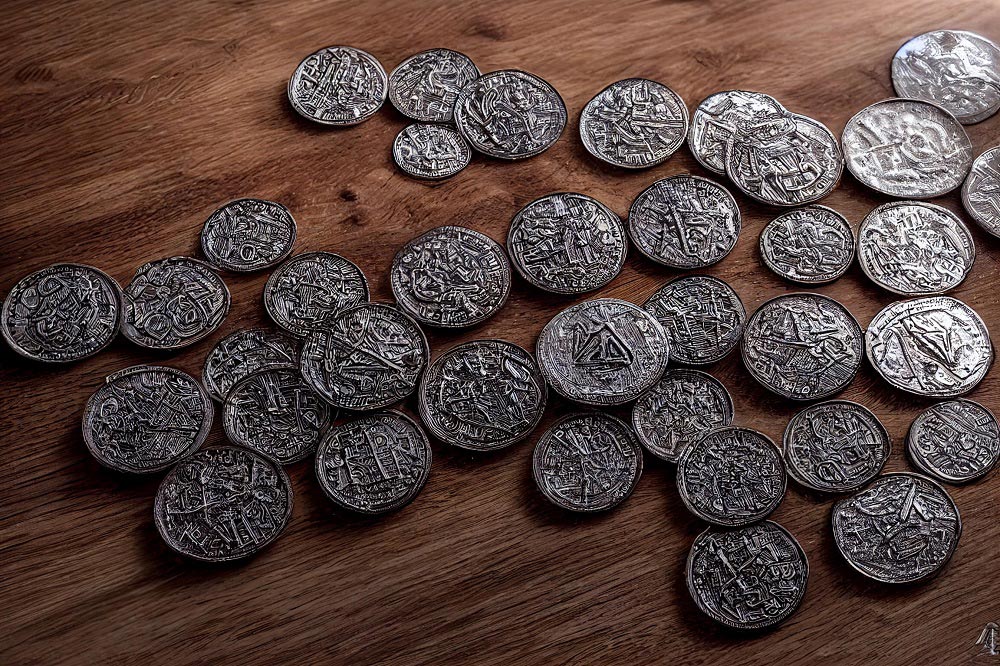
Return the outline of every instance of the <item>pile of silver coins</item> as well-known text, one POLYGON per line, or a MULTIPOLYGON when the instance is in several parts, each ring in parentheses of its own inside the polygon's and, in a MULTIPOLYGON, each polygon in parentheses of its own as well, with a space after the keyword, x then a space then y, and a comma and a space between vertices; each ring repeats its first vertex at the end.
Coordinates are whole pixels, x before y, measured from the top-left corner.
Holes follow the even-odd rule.
MULTIPOLYGON (((741 232, 741 208, 724 183, 687 173, 659 179, 637 194, 625 220, 590 195, 568 192, 547 193, 513 212, 505 247, 473 228, 441 225, 403 244, 389 269, 394 303, 371 302, 365 271, 343 256, 322 251, 293 254, 297 223, 282 204, 255 199, 231 201, 207 218, 201 234, 202 260, 176 256, 144 264, 124 289, 96 268, 66 262, 32 273, 15 285, 2 304, 2 335, 16 352, 36 361, 69 362, 95 354, 120 333, 141 348, 175 351, 212 335, 230 311, 230 294, 221 275, 272 269, 262 300, 275 328, 241 329, 213 343, 200 379, 169 367, 143 364, 114 373, 91 396, 83 414, 83 442, 101 464, 124 473, 166 473, 155 498, 154 521, 167 545, 190 558, 219 562, 249 556, 277 538, 290 519, 293 491, 282 466, 312 458, 318 487, 341 509, 372 515, 400 509, 422 491, 432 467, 431 439, 474 452, 501 450, 529 437, 541 421, 550 391, 591 410, 562 415, 537 440, 530 465, 540 494, 568 512, 604 512, 626 500, 639 483, 645 452, 676 466, 677 490, 686 509, 710 526, 691 545, 686 572, 688 590, 706 615, 736 630, 769 628, 791 615, 804 597, 809 571, 807 556, 792 534, 767 518, 782 502, 789 478, 804 491, 835 497, 830 528, 842 557, 863 575, 888 583, 918 582, 943 569, 962 534, 958 508, 943 486, 984 478, 1000 458, 1000 430, 991 410, 962 396, 975 388, 990 369, 995 353, 985 323, 970 306, 945 294, 967 277, 976 255, 973 237, 958 214, 921 200, 961 188, 968 217, 1000 237, 1000 146, 977 157, 962 124, 983 120, 1000 110, 1000 48, 971 32, 937 31, 911 39, 894 55, 891 73, 900 98, 876 102, 850 119, 839 142, 822 123, 790 111, 769 95, 736 89, 714 93, 690 115, 682 98, 662 83, 633 77, 600 90, 580 112, 580 140, 592 156, 623 169, 649 168, 666 160, 685 143, 707 172, 724 175, 742 196, 786 209, 765 227, 758 242, 762 263, 781 277, 806 287, 836 281, 856 261, 875 286, 905 298, 882 308, 865 331, 843 304, 814 292, 787 293, 767 301, 748 316, 735 288, 718 278, 694 274, 670 280, 641 305, 613 298, 592 297, 560 310, 539 332, 534 353, 502 339, 477 339, 432 354, 423 328, 470 328, 500 313, 511 290, 512 267, 530 287, 555 294, 585 295, 609 284, 623 268, 629 243, 654 262, 680 270, 702 269, 726 258, 741 232), (915 419, 905 442, 916 473, 881 473, 892 446, 886 429, 865 405, 833 398, 852 382, 865 358, 887 383, 903 392, 938 400, 915 419), (748 374, 767 391, 804 405, 788 424, 780 444, 738 423, 726 386, 703 370, 739 347, 748 374), (816 203, 836 188, 845 165, 855 179, 899 200, 872 209, 856 233, 840 213, 816 203), (229 445, 203 448, 217 402, 229 445), (392 408, 415 394, 420 423, 392 408), (631 405, 630 424, 601 408, 631 405)), ((539 155, 561 137, 568 113, 557 91, 539 77, 514 69, 481 74, 468 56, 442 48, 407 57, 389 76, 375 56, 340 45, 310 54, 287 83, 290 105, 305 118, 328 125, 351 125, 372 117, 387 99, 414 123, 398 134, 391 151, 401 171, 423 179, 453 176, 477 153, 507 160, 539 155)))

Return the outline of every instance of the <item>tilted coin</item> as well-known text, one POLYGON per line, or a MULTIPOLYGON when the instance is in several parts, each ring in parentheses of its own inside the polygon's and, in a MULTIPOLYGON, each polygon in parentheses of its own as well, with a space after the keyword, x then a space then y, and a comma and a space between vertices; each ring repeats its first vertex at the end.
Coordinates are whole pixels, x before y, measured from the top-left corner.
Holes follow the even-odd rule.
POLYGON ((907 450, 910 460, 923 472, 941 481, 958 484, 968 482, 983 477, 996 465, 1000 454, 1000 427, 994 414, 979 403, 965 399, 957 399, 935 404, 920 414, 912 423, 907 436, 907 450))
POLYGON ((332 46, 320 50, 308 56, 299 64, 288 83, 287 94, 292 107, 300 114, 310 120, 323 124, 340 126, 353 125, 366 120, 376 113, 385 101, 388 89, 388 79, 384 68, 374 56, 362 50, 347 46, 332 46))
POLYGON ((119 332, 122 319, 122 292, 114 280, 98 269, 81 264, 61 263, 31 273, 17 282, 3 301, 0 327, 3 337, 15 352, 32 360, 48 362, 72 362, 88 357, 105 348, 119 332))
POLYGON ((617 405, 633 400, 659 380, 665 371, 669 354, 669 345, 663 328, 653 316, 638 306, 618 299, 603 298, 584 301, 561 311, 546 324, 537 340, 536 355, 543 375, 555 391, 566 398, 589 405, 617 405))
POLYGON ((984 230, 996 237, 1000 237, 1000 146, 985 150, 974 162, 962 188, 961 196, 965 210, 984 230))
POLYGON ((531 433, 542 418, 547 400, 547 387, 536 362, 529 352, 514 344, 503 340, 485 339, 459 344, 445 351, 430 365, 421 380, 419 391, 419 407, 421 419, 434 436, 445 442, 461 448, 480 451, 500 449, 523 439, 531 433))
POLYGON ((961 185, 972 165, 972 144, 962 125, 947 111, 932 103, 910 99, 888 99, 866 107, 849 120, 843 132, 842 141, 847 167, 858 181, 879 192, 901 198, 930 198, 946 194, 961 185))
POLYGON ((243 378, 263 369, 288 368, 298 368, 301 343, 298 339, 284 333, 261 328, 249 328, 236 331, 218 341, 207 356, 202 372, 202 381, 212 398, 221 403, 233 386, 243 378))
POLYGON ((993 361, 994 353, 988 330, 980 317, 971 307, 954 298, 939 296, 911 299, 892 303, 875 315, 868 327, 865 338, 868 359, 880 376, 896 388, 922 396, 941 398, 954 397, 971 391, 984 377, 993 361))
POLYGON ((461 226, 442 226, 431 230, 407 242, 394 257, 390 273, 392 291, 400 307, 420 323, 443 328, 459 328, 479 324, 495 314, 506 302, 511 286, 510 266, 502 247, 482 233, 461 226))
POLYGON ((643 465, 642 450, 631 429, 616 417, 600 413, 586 413, 566 416, 558 420, 539 439, 532 455, 532 470, 535 481, 543 496, 561 508, 578 512, 591 512, 608 510, 618 505, 630 495, 638 484, 643 465))
POLYGON ((523 278, 536 287, 556 293, 579 294, 604 286, 620 273, 627 253, 627 243, 624 225, 619 217, 605 205, 587 195, 563 192, 546 195, 529 203, 516 214, 509 229, 507 244, 513 266, 523 278))
POLYGON ((710 430, 731 425, 734 415, 732 398, 723 384, 711 375, 697 370, 673 368, 667 370, 660 381, 637 399, 632 410, 632 423, 640 442, 653 455, 676 464, 685 449, 710 430))
POLYGON ((327 329, 331 320, 342 311, 369 300, 368 285, 364 274, 358 266, 341 256, 326 252, 311 252, 296 255, 282 263, 270 276, 264 288, 263 299, 266 311, 277 325, 297 336, 305 336, 314 331, 327 329))
POLYGON ((405 59, 390 74, 388 80, 388 98, 395 108, 405 116, 418 121, 444 123, 452 121, 455 103, 461 90, 479 78, 480 72, 471 59, 462 53, 444 48, 435 48, 418 53, 405 59))
POLYGON ((779 276, 793 282, 809 285, 828 283, 840 277, 850 268, 855 254, 855 238, 850 225, 842 215, 825 206, 811 205, 789 211, 772 220, 762 231, 759 241, 759 247, 763 263, 779 276))
POLYGON ((471 149, 465 139, 452 128, 442 125, 415 123, 404 128, 395 138, 392 151, 395 163, 404 173, 415 178, 434 179, 442 179, 455 175, 469 164, 472 154, 471 149))
POLYGON ((788 115, 783 106, 771 96, 762 93, 739 90, 728 90, 715 93, 704 99, 693 113, 688 138, 688 146, 696 159, 704 168, 719 174, 725 174, 726 149, 731 138, 746 136, 758 123, 788 115))
POLYGON ((741 229, 741 215, 735 199, 724 187, 708 179, 688 174, 680 174, 659 180, 638 195, 630 207, 628 222, 629 235, 640 251, 652 260, 673 268, 686 269, 703 267, 716 263, 725 257, 734 247, 741 229))
POLYGON ((164 478, 157 491, 154 508, 154 521, 162 538, 171 549, 193 559, 210 562, 224 562, 251 556, 275 540, 285 528, 292 514, 293 496, 290 481, 280 466, 257 453, 236 446, 220 446, 205 449, 185 458, 164 478))
POLYGON ((182 371, 162 366, 138 365, 120 371, 106 378, 105 382, 89 399, 84 410, 82 428, 84 441, 89 451, 101 464, 118 471, 132 473, 150 473, 164 470, 198 449, 207 437, 213 420, 214 408, 210 397, 195 379, 182 371))
POLYGON ((850 566, 866 576, 884 583, 908 583, 928 578, 942 569, 956 548, 963 528, 957 507, 944 489, 931 479, 918 474, 894 473, 880 476, 868 487, 856 494, 838 501, 832 510, 832 531, 838 549, 850 566))
POLYGON ((235 272, 247 272, 260 270, 273 266, 282 260, 291 252, 296 236, 296 224, 288 209, 281 204, 259 199, 239 199, 228 203, 217 210, 206 220, 201 233, 201 244, 202 252, 211 264, 219 268, 235 272))

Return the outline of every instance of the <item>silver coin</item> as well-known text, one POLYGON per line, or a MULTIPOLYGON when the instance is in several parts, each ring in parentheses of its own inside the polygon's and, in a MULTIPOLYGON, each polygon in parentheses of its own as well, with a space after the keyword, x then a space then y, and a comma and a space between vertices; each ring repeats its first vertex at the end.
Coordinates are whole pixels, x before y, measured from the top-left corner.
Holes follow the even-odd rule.
POLYGON ((957 484, 966 483, 985 476, 997 463, 1000 458, 1000 427, 994 414, 979 403, 965 399, 957 399, 935 404, 916 417, 909 430, 907 438, 907 450, 910 460, 923 472, 941 481, 957 484))
POLYGON ((247 272, 260 270, 273 266, 282 260, 291 252, 296 236, 296 223, 287 208, 281 204, 265 200, 248 198, 231 201, 217 210, 206 220, 201 233, 201 244, 202 252, 211 264, 221 269, 237 272, 247 272))
POLYGON ((837 493, 852 492, 865 485, 880 473, 891 451, 891 440, 884 426, 872 412, 860 404, 843 400, 833 400, 809 406, 792 417, 784 432, 783 443, 785 462, 789 475, 804 487, 821 492, 837 493))
POLYGON ((686 104, 676 92, 661 83, 641 78, 628 78, 610 84, 589 101, 581 113, 579 125, 580 136, 587 151, 594 156, 613 165, 626 168, 647 168, 661 163, 671 156, 684 142, 688 129, 689 122, 686 104))
POLYGON ((745 137, 759 123, 785 116, 787 112, 781 104, 771 96, 762 93, 739 90, 728 90, 715 93, 704 99, 693 113, 688 138, 688 146, 697 161, 705 168, 719 174, 725 174, 726 151, 729 141, 734 137, 745 137))
POLYGON ((897 51, 892 60, 892 81, 898 96, 920 99, 935 103, 946 109, 964 124, 972 124, 985 120, 1000 110, 1000 46, 976 33, 954 30, 935 30, 910 39, 897 51))
POLYGON ((866 576, 884 583, 909 583, 928 578, 941 570, 954 552, 962 531, 961 521, 957 507, 944 489, 931 479, 917 474, 895 473, 880 476, 867 488, 856 494, 838 501, 832 510, 832 531, 838 549, 850 566, 866 576))
POLYGON ((972 144, 962 125, 947 111, 931 103, 912 99, 888 99, 866 107, 849 120, 843 132, 842 141, 847 167, 857 180, 876 191, 896 197, 924 199, 944 195, 961 185, 972 165, 972 144))
POLYGON ((140 267, 124 290, 122 334, 136 345, 153 349, 178 349, 192 344, 208 336, 218 328, 228 314, 231 302, 230 292, 219 274, 205 262, 185 257, 175 257, 147 263, 140 267))
POLYGON ((593 512, 609 510, 628 498, 638 484, 643 465, 642 450, 633 432, 624 422, 610 415, 598 413, 586 413, 566 416, 558 420, 539 438, 532 456, 532 470, 535 481, 543 496, 561 508, 578 512, 593 512))
POLYGON ((327 329, 331 320, 342 311, 369 300, 369 288, 364 274, 358 266, 341 256, 326 252, 310 252, 296 255, 282 263, 270 276, 264 288, 263 299, 266 311, 277 325, 295 335, 304 337, 313 331, 322 331, 327 329))
POLYGON ((504 159, 521 159, 539 154, 554 144, 564 130, 567 120, 567 112, 563 100, 551 85, 537 76, 518 70, 501 70, 485 74, 464 88, 457 98, 454 109, 454 121, 458 130, 474 149, 489 156, 504 159))
POLYGON ((793 282, 809 285, 828 283, 842 276, 850 266, 855 256, 855 238, 849 222, 840 214, 825 206, 811 205, 786 212, 771 221, 762 231, 759 241, 759 247, 763 263, 779 276, 793 282))
POLYGON ((396 403, 415 391, 419 377, 429 360, 429 345, 422 331, 414 320, 394 306, 380 303, 365 303, 346 310, 331 320, 327 331, 314 331, 306 340, 301 357, 301 372, 307 383, 327 402, 337 407, 354 410, 378 409, 396 403))
POLYGON ((249 557, 274 541, 286 527, 292 513, 293 495, 290 481, 279 465, 256 453, 240 447, 220 446, 202 450, 182 460, 163 480, 157 491, 154 508, 154 521, 161 536, 171 549, 193 559, 210 562, 223 562, 249 557))
POLYGON ((637 399, 632 410, 632 423, 640 442, 652 454, 669 462, 676 463, 686 449, 705 433, 713 429, 731 425, 734 415, 732 398, 723 384, 709 374, 697 370, 674 368, 667 370, 660 381, 637 399))
POLYGON ((668 361, 669 345, 663 328, 653 316, 638 306, 618 299, 604 298, 584 301, 561 311, 546 324, 537 340, 536 355, 543 375, 555 391, 566 398, 589 405, 617 405, 633 400, 661 379, 668 361))
POLYGON ((453 347, 441 354, 424 373, 419 390, 419 407, 421 419, 434 436, 449 444, 470 450, 483 451, 504 448, 527 437, 541 420, 547 400, 547 387, 536 362, 529 352, 514 344, 503 340, 473 340, 453 347))
POLYGON ((363 514, 376 515, 400 509, 414 499, 424 486, 430 474, 432 455, 430 443, 419 425, 402 413, 392 410, 386 410, 363 416, 335 427, 326 434, 316 454, 315 471, 320 486, 328 498, 340 507, 363 514))
POLYGON ((1000 146, 985 150, 974 162, 962 188, 961 195, 964 207, 970 217, 986 231, 1000 239, 1000 146))
POLYGON ((761 521, 773 512, 783 499, 786 488, 786 473, 781 451, 766 435, 750 429, 731 426, 712 430, 685 448, 677 467, 677 485, 680 496, 686 507, 695 515, 711 524, 728 527, 737 527, 761 521))
POLYGON ((396 164, 403 172, 412 177, 427 179, 443 179, 455 175, 469 164, 472 154, 471 149, 463 137, 450 127, 432 124, 414 123, 404 128, 396 137, 393 144, 393 157, 396 164))
POLYGON ((118 471, 137 474, 157 472, 166 469, 197 450, 208 436, 213 419, 214 409, 211 399, 195 379, 182 371, 162 366, 138 365, 120 371, 107 377, 104 384, 90 397, 85 407, 82 422, 83 439, 90 453, 104 466, 118 471))
POLYGON ((421 324, 445 328, 469 327, 481 323, 493 315, 506 303, 511 286, 510 266, 501 246, 482 233, 461 226, 442 226, 431 230, 407 242, 394 257, 390 275, 392 291, 400 307, 421 324))
POLYGON ((301 343, 298 339, 284 333, 261 328, 239 329, 218 341, 207 356, 202 372, 202 381, 209 394, 214 400, 222 402, 233 386, 242 379, 260 370, 282 368, 298 368, 301 343))
POLYGON ((398 111, 411 119, 424 122, 446 123, 452 121, 455 103, 461 90, 481 76, 479 70, 469 57, 459 52, 443 48, 435 48, 418 53, 405 59, 388 76, 388 99, 398 111))
POLYGON ((716 263, 728 255, 736 243, 741 227, 741 215, 735 199, 724 187, 708 179, 688 174, 681 174, 658 180, 638 195, 630 207, 628 222, 629 235, 639 250, 651 260, 673 268, 686 269, 703 267, 716 263))
POLYGON ((587 195, 564 192, 544 196, 528 204, 515 215, 508 232, 507 245, 513 266, 526 281, 543 290, 563 294, 578 294, 594 290, 606 285, 620 273, 626 257, 627 243, 624 225, 619 217, 605 205, 587 195))
POLYGON ((908 392, 928 397, 944 398, 959 396, 972 390, 984 377, 993 361, 994 353, 988 330, 979 315, 965 303, 951 297, 940 296, 911 299, 892 303, 875 315, 866 332, 866 348, 869 361, 878 373, 891 385, 908 392))
POLYGON ((327 125, 344 126, 356 124, 368 119, 378 111, 386 99, 388 88, 388 79, 384 68, 374 56, 362 50, 346 46, 330 46, 309 55, 299 64, 288 83, 287 94, 292 107, 300 114, 310 120, 327 125))
POLYGON ((730 285, 718 278, 706 275, 681 276, 669 281, 645 302, 644 309, 653 314, 663 327, 668 339, 671 360, 690 365, 707 365, 722 359, 732 351, 741 341, 746 314, 742 301, 730 285))
POLYGON ((764 522, 732 530, 709 527, 696 538, 687 557, 686 578, 688 590, 699 609, 714 620, 730 628, 741 630, 760 630, 778 625, 795 612, 805 595, 809 573, 808 560, 800 545, 788 531, 773 521, 764 522))
POLYGON ((82 264, 60 263, 31 273, 17 282, 4 299, 0 316, 0 332, 13 350, 24 357, 37 361, 62 363, 80 360, 97 353, 109 345, 120 330, 122 318, 122 293, 117 283, 102 271, 82 264))

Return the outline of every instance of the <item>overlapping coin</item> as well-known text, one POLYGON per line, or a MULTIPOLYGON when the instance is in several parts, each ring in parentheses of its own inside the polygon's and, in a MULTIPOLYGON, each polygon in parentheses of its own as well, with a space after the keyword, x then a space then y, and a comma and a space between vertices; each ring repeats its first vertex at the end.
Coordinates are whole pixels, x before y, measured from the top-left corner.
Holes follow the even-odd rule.
POLYGON ((777 275, 792 282, 808 285, 828 283, 840 277, 848 270, 855 256, 855 239, 850 224, 842 215, 827 207, 818 205, 812 205, 788 211, 772 220, 761 233, 759 240, 759 250, 764 264, 777 275))
POLYGON ((918 415, 911 425, 907 437, 907 452, 910 459, 918 469, 940 481, 957 484, 966 483, 983 477, 995 467, 1000 456, 1000 427, 992 412, 979 403, 965 399, 956 399, 935 404, 918 415))
POLYGON ((228 203, 218 209, 206 220, 201 233, 201 244, 202 252, 211 264, 221 269, 237 272, 251 272, 274 266, 291 252, 296 238, 296 224, 288 209, 281 204, 261 199, 239 199, 228 203))
POLYGON ((263 299, 265 310, 277 325, 295 335, 303 337, 314 331, 326 330, 331 320, 343 310, 369 300, 368 282, 358 266, 341 256, 326 252, 311 252, 296 255, 282 263, 270 276, 264 288, 263 299))
POLYGON ((414 123, 401 130, 394 140, 392 152, 395 163, 403 172, 412 177, 434 180, 447 178, 456 174, 469 164, 472 154, 471 149, 465 139, 452 128, 444 125, 420 123, 414 123))
POLYGON ((384 68, 374 56, 362 50, 347 46, 330 46, 309 55, 299 64, 288 83, 287 94, 293 109, 306 118, 321 124, 339 126, 353 125, 366 120, 376 113, 385 101, 388 89, 388 79, 384 68))
POLYGON ((714 93, 703 100, 692 115, 687 144, 696 159, 704 168, 719 174, 725 174, 726 150, 733 137, 744 137, 758 125, 786 115, 787 111, 776 99, 763 93, 739 90, 728 90, 714 93))
POLYGON ((986 231, 996 237, 1000 237, 1000 146, 986 150, 974 160, 971 170, 962 187, 961 196, 964 207, 970 217, 986 231))
POLYGON ((298 369, 301 341, 286 333, 260 328, 238 329, 217 342, 208 355, 202 370, 202 382, 214 400, 222 402, 233 386, 242 379, 260 370, 282 368, 298 369))
POLYGON ((460 92, 480 76, 480 72, 469 57, 459 52, 443 48, 435 48, 418 53, 403 60, 388 76, 388 97, 393 106, 402 114, 416 121, 435 123, 448 123, 452 121, 454 106, 460 92))

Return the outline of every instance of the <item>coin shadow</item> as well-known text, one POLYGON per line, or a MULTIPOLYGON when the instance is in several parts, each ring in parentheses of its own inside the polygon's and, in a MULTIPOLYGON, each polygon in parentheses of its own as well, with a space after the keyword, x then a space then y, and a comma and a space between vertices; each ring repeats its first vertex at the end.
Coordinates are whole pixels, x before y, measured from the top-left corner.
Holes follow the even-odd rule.
POLYGON ((309 120, 296 112, 289 102, 287 88, 287 84, 282 84, 276 94, 276 101, 281 110, 285 120, 294 124, 297 131, 303 131, 315 136, 352 129, 353 125, 328 125, 309 120))

